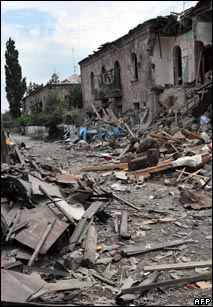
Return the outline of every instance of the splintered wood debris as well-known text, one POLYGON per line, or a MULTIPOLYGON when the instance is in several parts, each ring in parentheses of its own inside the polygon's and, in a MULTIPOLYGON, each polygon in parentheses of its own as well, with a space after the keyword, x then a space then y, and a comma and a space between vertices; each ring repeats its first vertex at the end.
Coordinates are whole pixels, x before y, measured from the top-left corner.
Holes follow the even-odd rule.
MULTIPOLYGON (((203 295, 209 296, 212 264, 210 253, 211 227, 211 146, 206 146, 204 139, 198 132, 176 127, 173 131, 159 126, 164 124, 164 119, 160 119, 141 136, 140 131, 128 124, 123 126, 124 138, 97 143, 97 139, 86 146, 77 143, 72 145, 72 155, 67 149, 67 144, 63 145, 43 143, 37 154, 42 160, 42 146, 47 146, 48 157, 51 146, 53 157, 59 152, 59 160, 48 159, 53 165, 47 164, 45 156, 42 163, 35 160, 32 155, 33 151, 13 149, 15 142, 7 142, 12 164, 2 163, 1 206, 2 253, 1 257, 2 275, 2 301, 26 304, 53 304, 65 302, 71 306, 77 304, 94 306, 103 301, 110 305, 133 304, 138 305, 148 299, 155 305, 161 300, 172 306, 173 301, 166 293, 167 288, 173 287, 173 292, 183 306, 189 292, 187 286, 191 283, 196 290, 193 298, 203 295), (156 295, 157 299, 148 292, 152 289, 156 295), (119 187, 115 193, 112 187, 119 187)), ((104 120, 100 118, 100 122, 105 124, 109 118, 118 123, 116 118, 109 109, 104 120)), ((31 142, 26 136, 22 136, 25 142, 31 142)))

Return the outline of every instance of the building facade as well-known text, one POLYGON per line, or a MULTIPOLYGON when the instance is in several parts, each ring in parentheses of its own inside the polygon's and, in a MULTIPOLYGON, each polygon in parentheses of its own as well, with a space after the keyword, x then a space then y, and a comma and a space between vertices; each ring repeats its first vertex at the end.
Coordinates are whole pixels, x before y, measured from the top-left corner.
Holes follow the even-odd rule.
POLYGON ((23 113, 29 115, 35 113, 43 112, 45 108, 46 102, 48 96, 54 93, 61 101, 64 101, 69 98, 70 92, 70 90, 77 87, 80 91, 81 87, 81 81, 79 75, 72 75, 72 76, 63 81, 59 83, 48 83, 42 88, 32 94, 25 97, 24 97, 22 102, 23 104, 23 113))
POLYGON ((162 108, 165 103, 181 105, 184 101, 185 97, 185 89, 197 82, 204 82, 206 72, 212 70, 212 23, 211 12, 212 10, 211 1, 199 1, 196 6, 189 9, 179 14, 175 13, 165 17, 158 17, 141 24, 122 37, 110 43, 107 43, 101 46, 98 51, 79 62, 81 70, 82 91, 84 108, 92 103, 97 106, 102 106, 109 105, 115 112, 118 116, 123 114, 129 110, 134 110, 138 112, 148 107, 150 116, 156 115, 162 108))

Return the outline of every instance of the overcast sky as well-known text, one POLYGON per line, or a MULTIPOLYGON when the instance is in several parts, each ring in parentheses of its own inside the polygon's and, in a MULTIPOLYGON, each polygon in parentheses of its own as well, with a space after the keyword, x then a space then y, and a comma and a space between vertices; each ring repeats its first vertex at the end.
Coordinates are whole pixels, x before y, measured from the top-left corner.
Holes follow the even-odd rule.
POLYGON ((4 71, 5 60, 4 56, 5 52, 6 41, 11 37, 15 42, 16 47, 19 52, 19 62, 22 68, 22 76, 26 77, 27 83, 31 82, 46 84, 54 72, 58 74, 61 81, 76 72, 80 74, 80 68, 78 62, 94 52, 102 44, 113 41, 126 34, 131 29, 149 19, 170 14, 170 12, 180 12, 194 5, 199 1, 1 1, 1 19, 2 23, 1 40, 1 109, 2 113, 9 108, 5 95, 5 69, 4 71))

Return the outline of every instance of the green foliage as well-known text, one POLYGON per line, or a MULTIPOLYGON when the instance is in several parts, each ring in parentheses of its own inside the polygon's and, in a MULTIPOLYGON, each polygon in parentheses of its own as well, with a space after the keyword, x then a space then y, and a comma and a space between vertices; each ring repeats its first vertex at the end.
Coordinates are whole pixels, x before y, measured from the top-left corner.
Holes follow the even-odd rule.
POLYGON ((16 126, 20 127, 22 126, 26 126, 30 121, 31 119, 32 121, 32 115, 21 115, 20 117, 15 120, 16 126))
POLYGON ((12 116, 10 112, 8 111, 6 111, 6 112, 2 114, 2 118, 3 122, 10 121, 12 121, 12 116))
POLYGON ((17 118, 21 115, 22 99, 26 90, 26 78, 22 78, 22 71, 18 58, 19 54, 15 47, 15 41, 10 38, 9 39, 6 43, 6 50, 5 55, 6 63, 5 68, 6 86, 5 88, 6 92, 6 96, 9 103, 10 111, 11 114, 13 118, 17 118))
POLYGON ((60 99, 58 96, 57 91, 54 91, 47 96, 44 114, 45 115, 48 117, 48 121, 47 125, 49 126, 49 136, 54 139, 56 131, 56 126, 61 123, 63 122, 64 102, 60 100, 60 99))
POLYGON ((82 98, 82 94, 81 85, 80 87, 77 83, 76 85, 73 85, 69 92, 69 96, 68 101, 70 107, 73 108, 82 108, 83 106, 82 98))
POLYGON ((10 112, 8 111, 7 111, 3 114, 2 115, 2 119, 4 128, 10 128, 14 127, 14 121, 10 112))
POLYGON ((40 85, 33 82, 33 83, 30 81, 29 85, 26 90, 26 94, 29 95, 31 95, 35 93, 40 90, 40 89, 44 87, 43 83, 42 85, 41 83, 40 85))
POLYGON ((64 116, 64 123, 67 124, 77 125, 81 125, 83 124, 85 120, 84 115, 82 111, 83 110, 78 109, 74 109, 69 112, 67 112, 64 116))
POLYGON ((45 104, 45 108, 44 113, 49 114, 57 113, 58 112, 60 113, 62 110, 63 106, 63 102, 58 96, 58 94, 56 90, 55 90, 48 94, 48 96, 46 98, 45 104))

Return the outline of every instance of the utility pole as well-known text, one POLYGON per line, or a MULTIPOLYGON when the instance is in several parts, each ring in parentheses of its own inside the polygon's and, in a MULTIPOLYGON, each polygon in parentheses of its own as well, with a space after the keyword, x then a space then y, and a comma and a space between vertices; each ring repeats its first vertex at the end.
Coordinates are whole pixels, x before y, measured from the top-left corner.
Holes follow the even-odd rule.
POLYGON ((74 72, 74 74, 78 73, 76 71, 75 61, 74 56, 74 49, 72 48, 73 64, 73 68, 74 72))

